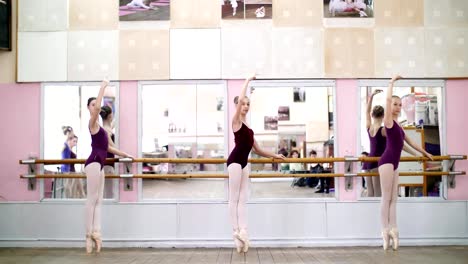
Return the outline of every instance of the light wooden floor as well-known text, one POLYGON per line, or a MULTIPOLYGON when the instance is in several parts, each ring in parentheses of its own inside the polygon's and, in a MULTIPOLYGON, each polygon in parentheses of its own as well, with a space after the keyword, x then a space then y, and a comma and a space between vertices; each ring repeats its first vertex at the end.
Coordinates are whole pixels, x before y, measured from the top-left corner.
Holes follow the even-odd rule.
POLYGON ((381 248, 373 247, 318 248, 253 248, 246 254, 239 254, 231 249, 224 248, 216 249, 140 249, 128 248, 122 249, 106 248, 99 254, 87 255, 82 248, 72 249, 50 249, 46 248, 34 249, 29 248, 25 249, 16 248, 12 249, 0 248, 0 264, 15 263, 30 263, 39 264, 43 263, 54 264, 88 263, 129 264, 145 263, 166 264, 173 263, 178 264, 185 263, 196 264, 247 263, 295 263, 299 264, 326 263, 341 263, 345 264, 366 263, 384 264, 389 263, 404 263, 413 264, 417 263, 430 264, 468 264, 468 246, 445 246, 443 247, 403 247, 396 251, 391 250, 384 252, 381 248))

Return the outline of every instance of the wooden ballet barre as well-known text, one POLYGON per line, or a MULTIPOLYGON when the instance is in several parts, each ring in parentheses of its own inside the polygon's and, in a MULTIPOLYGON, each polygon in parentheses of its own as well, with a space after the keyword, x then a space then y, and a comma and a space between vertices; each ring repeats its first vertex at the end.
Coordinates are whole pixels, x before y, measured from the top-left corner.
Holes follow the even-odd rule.
MULTIPOLYGON (((345 162, 377 162, 380 157, 335 157, 331 158, 287 158, 283 160, 279 159, 257 158, 253 159, 249 159, 249 163, 255 164, 276 163, 322 163, 345 162)), ((226 159, 214 158, 137 158, 133 159, 127 158, 113 158, 111 159, 106 159, 106 162, 137 163, 163 163, 186 164, 222 164, 226 163, 226 159)), ((42 164, 46 165, 67 164, 84 164, 86 160, 84 159, 31 159, 29 160, 20 160, 19 164, 42 164)), ((467 155, 448 155, 446 156, 434 156, 432 161, 455 160, 467 159, 467 155)), ((401 157, 400 162, 414 162, 431 161, 427 157, 401 157)))
MULTIPOLYGON (((378 173, 374 172, 372 173, 368 172, 366 173, 290 173, 255 173, 250 175, 250 178, 290 178, 309 177, 307 178, 326 177, 330 178, 339 177, 353 177, 374 176, 378 176, 378 173)), ((179 178, 228 178, 228 175, 223 173, 206 174, 188 173, 186 174, 181 173, 177 174, 137 174, 105 175, 105 178, 111 179, 126 178, 158 179, 179 178)), ((434 176, 457 175, 466 175, 466 171, 444 172, 423 171, 419 172, 400 172, 398 176, 434 176)), ((85 174, 39 174, 35 175, 20 175, 21 178, 37 178, 41 179, 54 178, 86 178, 85 174)))

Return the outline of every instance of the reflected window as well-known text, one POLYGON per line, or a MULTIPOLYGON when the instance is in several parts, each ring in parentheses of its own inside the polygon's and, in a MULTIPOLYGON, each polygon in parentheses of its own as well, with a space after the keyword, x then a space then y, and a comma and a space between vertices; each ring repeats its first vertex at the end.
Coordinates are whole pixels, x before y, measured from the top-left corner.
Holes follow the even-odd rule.
MULTIPOLYGON (((90 84, 81 85, 65 84, 61 85, 57 84, 46 84, 43 88, 43 155, 44 159, 69 159, 71 158, 86 159, 91 152, 91 136, 89 132, 88 125, 90 117, 87 107, 87 101, 89 97, 97 97, 99 90, 99 84, 94 85, 90 84)), ((44 198, 57 199, 82 199, 86 198, 86 179, 56 179, 44 179, 44 198)), ((61 165, 45 165, 43 169, 45 174, 84 174, 84 164, 65 164, 61 165)), ((107 105, 113 110, 115 118, 117 112, 116 105, 116 98, 117 90, 115 86, 110 85, 105 92, 103 100, 103 105, 107 105)), ((104 199, 110 199, 115 198, 118 190, 118 180, 106 179, 104 190, 104 199)), ((100 123, 102 127, 102 120, 100 119, 100 123)), ((116 118, 113 123, 116 124, 116 118)))
MULTIPOLYGON (((225 158, 225 113, 226 105, 225 96, 226 92, 225 83, 217 83, 169 84, 142 84, 141 89, 142 106, 141 113, 142 122, 141 131, 141 156, 145 158, 225 158)), ((224 199, 225 195, 224 186, 224 179, 185 179, 142 179, 143 199, 224 199)), ((224 164, 180 164, 152 163, 143 163, 142 173, 155 174, 218 173, 224 173, 224 164)))
MULTIPOLYGON (((262 82, 255 82, 252 88, 250 114, 250 125, 255 133, 255 138, 260 147, 270 152, 279 153, 291 158, 296 157, 333 157, 334 144, 333 140, 334 130, 331 124, 333 120, 333 82, 319 83, 314 82, 270 83, 262 86, 262 82)), ((301 198, 334 197, 334 178, 326 178, 284 177, 286 178, 278 178, 252 179, 251 190, 251 198, 301 198)), ((332 173, 334 168, 332 164, 272 163, 274 164, 251 164, 251 173, 282 172, 288 174, 319 173, 317 168, 320 167, 320 173, 332 173)), ((260 158, 256 154, 252 153, 251 158, 260 158)))
MULTIPOLYGON (((400 97, 402 101, 402 109, 401 114, 398 120, 404 129, 405 133, 417 144, 433 155, 440 155, 445 151, 441 148, 442 136, 442 126, 441 122, 443 97, 443 81, 437 81, 429 82, 404 80, 406 81, 397 83, 400 87, 394 87, 394 94, 400 97)), ((443 177, 439 176, 399 176, 399 189, 398 193, 399 197, 439 197, 443 195, 443 177)), ((371 94, 377 89, 384 91, 374 96, 372 107, 379 105, 385 108, 386 104, 386 83, 379 84, 378 82, 373 85, 367 85, 363 82, 360 89, 361 107, 360 139, 362 152, 369 152, 370 148, 369 138, 366 129, 366 109, 368 100, 371 94)), ((442 162, 438 161, 431 162, 401 162, 399 166, 399 172, 442 171, 442 162)), ((365 177, 361 186, 361 197, 370 197, 369 192, 369 183, 372 179, 366 181, 365 177)), ((412 156, 404 150, 401 157, 412 156)), ((415 151, 420 156, 419 152, 415 151)))

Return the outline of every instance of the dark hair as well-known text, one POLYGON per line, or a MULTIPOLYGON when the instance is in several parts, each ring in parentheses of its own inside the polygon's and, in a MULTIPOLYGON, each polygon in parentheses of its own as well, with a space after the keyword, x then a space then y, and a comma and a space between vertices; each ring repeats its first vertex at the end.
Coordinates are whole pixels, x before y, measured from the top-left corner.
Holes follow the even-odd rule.
POLYGON ((373 118, 382 118, 384 115, 384 108, 382 106, 378 105, 377 105, 373 107, 372 112, 371 114, 373 118))
POLYGON ((298 157, 299 158, 300 158, 300 154, 298 150, 294 149, 290 151, 292 152, 289 153, 289 157, 292 157, 294 153, 297 153, 298 157))
MULTIPOLYGON (((239 98, 239 96, 236 96, 234 99, 234 103, 237 104, 238 104, 239 98)), ((246 96, 244 98, 250 99, 246 96)))
POLYGON ((317 155, 317 152, 315 150, 311 150, 309 153, 309 155, 317 155))
POLYGON ((101 107, 100 115, 103 120, 107 120, 108 116, 112 113, 112 111, 111 107, 110 107, 106 105, 101 107))
POLYGON ((62 130, 64 135, 66 135, 70 133, 73 133, 73 128, 70 126, 62 126, 62 130))
POLYGON ((288 157, 288 151, 285 149, 283 148, 279 150, 279 154, 281 154, 286 157, 287 155, 288 157))
POLYGON ((89 99, 88 97, 87 106, 89 106, 92 101, 97 99, 95 98, 97 97, 90 97, 89 99))
POLYGON ((369 156, 369 153, 365 151, 364 151, 360 154, 362 155, 369 156))

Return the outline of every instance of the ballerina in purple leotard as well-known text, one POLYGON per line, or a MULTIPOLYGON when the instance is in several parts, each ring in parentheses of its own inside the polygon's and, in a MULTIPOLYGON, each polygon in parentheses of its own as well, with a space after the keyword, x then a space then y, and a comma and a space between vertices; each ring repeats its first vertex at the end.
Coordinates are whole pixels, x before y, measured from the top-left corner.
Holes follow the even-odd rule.
MULTIPOLYGON (((395 251, 398 248, 399 242, 397 225, 396 220, 396 206, 398 186, 398 181, 399 175, 397 171, 405 140, 410 146, 428 158, 432 159, 432 155, 414 143, 404 132, 398 121, 398 117, 401 111, 402 105, 400 97, 393 95, 393 83, 402 77, 397 75, 391 79, 387 92, 386 105, 384 116, 384 123, 387 140, 385 150, 380 159, 378 164, 381 184, 382 197, 381 202, 381 217, 383 244, 384 251, 389 247, 390 239, 394 240, 392 246, 395 251)), ((405 146, 405 151, 408 149, 405 146)))

